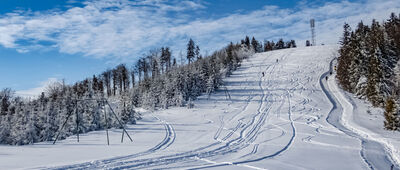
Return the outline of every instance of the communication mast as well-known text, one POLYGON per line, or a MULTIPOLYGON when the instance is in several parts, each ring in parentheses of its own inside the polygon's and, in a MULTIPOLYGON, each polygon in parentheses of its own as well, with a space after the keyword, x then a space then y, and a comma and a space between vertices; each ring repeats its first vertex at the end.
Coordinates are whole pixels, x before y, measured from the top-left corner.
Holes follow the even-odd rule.
POLYGON ((312 42, 312 46, 316 46, 315 33, 315 21, 316 20, 312 19, 310 21, 311 30, 312 42))

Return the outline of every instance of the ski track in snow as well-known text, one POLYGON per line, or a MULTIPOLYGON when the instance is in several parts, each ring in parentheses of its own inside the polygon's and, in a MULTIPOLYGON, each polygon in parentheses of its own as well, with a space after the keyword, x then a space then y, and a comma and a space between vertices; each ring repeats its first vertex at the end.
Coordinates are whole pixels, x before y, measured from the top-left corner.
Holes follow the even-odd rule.
POLYGON ((130 155, 118 157, 113 158, 104 160, 97 161, 74 165, 65 166, 54 168, 48 168, 51 169, 91 169, 94 167, 100 167, 105 168, 109 166, 113 163, 117 163, 120 161, 142 156, 150 154, 156 152, 157 150, 161 150, 165 149, 171 145, 174 141, 176 137, 176 133, 173 127, 168 122, 160 120, 157 116, 152 116, 155 118, 159 121, 163 123, 165 130, 165 136, 163 140, 155 146, 151 148, 146 151, 130 155))
MULTIPOLYGON (((334 58, 329 64, 329 71, 321 75, 320 80, 320 85, 327 97, 329 99, 333 106, 326 119, 327 122, 344 133, 352 137, 356 138, 360 141, 361 145, 360 155, 367 165, 369 169, 390 169, 392 164, 395 165, 394 169, 399 169, 398 165, 396 165, 390 155, 386 155, 382 157, 377 154, 386 152, 385 147, 381 143, 367 139, 356 132, 348 128, 349 126, 344 125, 342 121, 343 117, 344 111, 342 104, 341 105, 342 101, 338 101, 337 97, 333 94, 332 90, 327 90, 326 86, 328 82, 324 81, 324 77, 328 76, 329 73, 333 71, 333 63, 335 60, 334 58), (337 117, 333 118, 332 114, 337 111, 341 111, 340 115, 333 115, 337 117)), ((332 75, 330 79, 334 78, 332 75)), ((333 88, 329 87, 329 83, 327 88, 333 88)))
MULTIPOLYGON (((134 163, 141 162, 145 163, 141 163, 128 165, 116 168, 118 169, 135 168, 139 168, 144 165, 147 169, 153 164, 158 166, 164 164, 177 163, 177 161, 186 161, 189 159, 195 159, 199 158, 203 159, 209 157, 217 155, 222 155, 236 151, 248 146, 250 142, 254 141, 255 138, 260 126, 265 123, 265 119, 269 110, 267 107, 267 109, 263 108, 264 102, 266 100, 266 96, 265 92, 262 87, 262 76, 259 82, 259 86, 263 93, 259 104, 258 111, 252 118, 250 123, 249 123, 240 131, 240 136, 227 142, 226 144, 213 150, 207 151, 203 151, 203 148, 200 153, 195 153, 189 152, 188 156, 185 154, 176 156, 155 158, 156 162, 147 162, 147 160, 143 161, 137 160, 139 161, 133 161, 134 163), (245 131, 250 128, 248 132, 245 131), (258 121, 255 120, 259 117, 258 121)), ((226 139, 232 135, 228 134, 225 138, 226 139)), ((272 73, 275 65, 274 65, 269 75, 272 73)), ((227 165, 232 165, 232 163, 227 163, 227 165)), ((271 66, 266 69, 268 70, 271 66)), ((132 162, 127 162, 128 164, 132 162)), ((237 124, 241 124, 240 122, 237 124)))
MULTIPOLYGON (((166 165, 183 161, 183 162, 194 159, 204 160, 206 158, 218 155, 223 155, 238 151, 247 147, 255 141, 259 132, 266 121, 267 116, 269 115, 272 102, 266 102, 268 99, 268 90, 263 88, 263 83, 266 82, 266 85, 272 85, 269 81, 275 70, 277 63, 273 63, 264 70, 269 73, 264 77, 260 76, 258 84, 262 94, 256 114, 254 114, 250 122, 243 127, 241 121, 239 120, 235 128, 221 140, 227 140, 240 128, 242 128, 238 137, 230 140, 225 143, 217 142, 208 146, 184 153, 147 159, 132 160, 124 161, 130 158, 139 157, 145 154, 137 154, 126 157, 108 160, 104 160, 99 163, 87 163, 82 165, 70 166, 71 167, 66 166, 61 168, 87 168, 91 169, 104 168, 120 169, 143 168, 149 168, 155 166, 166 165), (221 144, 223 145, 211 150, 205 150, 209 148, 221 144)), ((270 155, 261 158, 237 162, 222 164, 218 164, 219 166, 224 165, 238 165, 273 157, 288 149, 295 136, 295 130, 293 121, 290 116, 290 108, 289 110, 289 116, 293 130, 292 136, 287 145, 286 145, 280 150, 270 155)), ((215 140, 219 137, 224 124, 223 117, 220 117, 220 121, 221 125, 214 136, 215 140)), ((259 144, 256 144, 250 154, 255 154, 259 144)), ((154 149, 150 149, 148 153, 153 152, 161 147, 157 145, 154 149)), ((246 106, 239 114, 245 112, 249 101, 246 106)), ((261 64, 259 67, 260 72, 263 70, 261 64)), ((279 109, 280 111, 283 104, 279 105, 279 109)), ((163 141, 159 145, 164 146, 163 141)), ((249 100, 253 99, 249 96, 249 100)), ((283 60, 283 57, 279 59, 283 60)))
POLYGON ((393 161, 391 157, 386 154, 384 146, 378 142, 367 139, 342 124, 341 120, 344 110, 342 104, 335 96, 325 78, 332 69, 333 59, 329 64, 329 71, 326 63, 318 63, 332 58, 325 50, 333 51, 333 47, 310 47, 306 48, 278 50, 271 52, 256 54, 243 62, 241 67, 228 78, 225 85, 227 91, 219 90, 208 98, 207 96, 200 97, 199 101, 195 101, 195 108, 187 110, 178 107, 179 114, 167 110, 144 115, 162 124, 159 131, 166 135, 158 137, 159 142, 151 146, 142 146, 150 148, 145 151, 112 158, 55 167, 48 166, 47 169, 205 169, 212 168, 269 169, 387 169, 393 161), (194 123, 185 121, 181 123, 177 120, 174 114, 191 117, 196 115, 208 123, 194 123), (199 144, 193 143, 185 143, 185 133, 200 133, 199 144), (335 163, 329 164, 336 159, 321 159, 322 163, 318 164, 318 160, 325 152, 338 157, 335 163), (305 63, 297 57, 319 57, 319 53, 323 54, 326 58, 306 58, 305 63), (349 163, 340 163, 349 158, 353 160, 349 163), (181 143, 191 147, 180 148, 181 143), (225 98, 227 93, 231 95, 230 99, 225 98), (307 160, 308 155, 313 159, 307 160), (279 62, 274 61, 279 58, 279 62), (301 161, 311 161, 306 163, 301 161))
MULTIPOLYGON (((338 105, 336 101, 327 89, 326 86, 326 85, 323 81, 328 75, 332 70, 334 60, 331 60, 329 64, 329 70, 320 76, 320 78, 319 82, 322 89, 325 94, 331 103, 332 105, 332 107, 326 118, 326 121, 339 130, 344 133, 359 140, 362 146, 364 144, 363 140, 352 132, 340 124, 339 120, 332 118, 332 113, 336 111, 342 110, 341 107, 341 105, 338 105), (340 107, 340 109, 337 108, 340 107)), ((364 147, 361 147, 360 154, 361 157, 364 161, 365 162, 369 169, 374 169, 373 167, 364 154, 364 147)), ((342 114, 340 113, 336 113, 336 118, 338 118, 339 114, 342 114)))

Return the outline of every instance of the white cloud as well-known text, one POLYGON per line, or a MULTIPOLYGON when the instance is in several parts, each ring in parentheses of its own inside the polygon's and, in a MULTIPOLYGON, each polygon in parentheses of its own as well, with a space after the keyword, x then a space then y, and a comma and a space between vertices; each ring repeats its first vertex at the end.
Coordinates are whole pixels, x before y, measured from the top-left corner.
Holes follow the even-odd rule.
POLYGON ((56 78, 48 78, 47 80, 40 83, 39 86, 31 89, 16 91, 15 94, 22 97, 31 98, 36 98, 43 92, 45 92, 46 88, 50 85, 57 82, 61 82, 56 78))
POLYGON ((231 41, 237 41, 247 35, 276 40, 281 37, 285 39, 296 39, 301 46, 310 37, 309 24, 309 19, 316 18, 317 43, 336 44, 341 34, 343 22, 347 22, 354 26, 360 19, 369 22, 373 17, 380 21, 389 17, 390 12, 400 12, 400 0, 363 0, 356 2, 343 1, 336 3, 328 3, 310 8, 302 3, 295 9, 284 9, 274 6, 266 6, 258 10, 246 13, 232 13, 220 18, 199 19, 190 15, 195 11, 206 10, 208 4, 198 1, 185 1, 145 0, 138 1, 120 0, 108 0, 104 1, 86 1, 84 7, 75 7, 63 12, 57 11, 50 11, 37 13, 17 12, 0 17, 0 44, 8 48, 15 48, 19 51, 35 50, 44 46, 39 42, 50 42, 54 44, 51 48, 57 48, 61 53, 80 54, 97 58, 133 59, 152 48, 167 45, 171 46, 173 50, 184 49, 187 40, 190 36, 196 40, 202 49, 215 50, 231 41), (18 43, 23 40, 26 43, 18 43))

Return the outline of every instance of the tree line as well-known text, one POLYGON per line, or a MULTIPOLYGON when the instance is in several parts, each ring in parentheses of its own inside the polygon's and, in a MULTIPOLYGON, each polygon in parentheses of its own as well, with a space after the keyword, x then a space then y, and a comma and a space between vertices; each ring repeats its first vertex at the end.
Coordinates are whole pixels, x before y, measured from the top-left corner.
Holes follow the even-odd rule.
POLYGON ((366 25, 362 22, 359 22, 356 29, 353 32, 348 24, 344 24, 344 32, 340 42, 341 46, 339 53, 337 71, 337 78, 339 83, 344 90, 355 94, 361 98, 364 98, 371 102, 373 106, 385 108, 385 120, 384 125, 387 130, 400 130, 400 65, 399 61, 400 57, 400 17, 392 13, 389 19, 382 23, 373 20, 371 26, 366 25))
POLYGON ((104 98, 108 99, 123 123, 133 123, 141 117, 135 112, 133 108, 142 107, 148 109, 167 108, 173 106, 192 106, 191 102, 203 93, 209 95, 223 85, 223 78, 229 75, 238 68, 243 60, 254 53, 279 49, 296 47, 294 40, 285 43, 281 38, 277 43, 266 41, 264 45, 253 37, 252 41, 247 35, 240 43, 232 43, 210 55, 202 56, 198 45, 191 38, 187 45, 185 63, 181 57, 181 64, 173 57, 169 47, 162 47, 158 49, 149 51, 146 55, 140 57, 136 63, 129 67, 125 64, 121 64, 112 69, 107 70, 99 74, 70 85, 60 82, 53 83, 36 99, 27 100, 14 95, 13 91, 7 88, 0 91, 0 144, 20 145, 53 140, 57 132, 70 113, 77 114, 78 116, 71 116, 67 122, 65 128, 59 139, 63 139, 78 132, 81 133, 113 127, 120 128, 115 118, 111 116, 105 117, 105 111, 101 101, 95 100, 104 98), (75 126, 78 120, 79 126, 75 126))

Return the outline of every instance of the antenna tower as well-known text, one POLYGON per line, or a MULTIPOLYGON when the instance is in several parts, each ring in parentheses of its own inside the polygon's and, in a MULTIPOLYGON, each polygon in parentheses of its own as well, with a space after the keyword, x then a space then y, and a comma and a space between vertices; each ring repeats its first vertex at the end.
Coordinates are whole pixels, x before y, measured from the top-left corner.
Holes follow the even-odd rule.
POLYGON ((316 46, 315 33, 315 21, 316 20, 312 19, 310 21, 311 30, 312 42, 312 46, 316 46))

